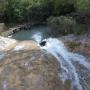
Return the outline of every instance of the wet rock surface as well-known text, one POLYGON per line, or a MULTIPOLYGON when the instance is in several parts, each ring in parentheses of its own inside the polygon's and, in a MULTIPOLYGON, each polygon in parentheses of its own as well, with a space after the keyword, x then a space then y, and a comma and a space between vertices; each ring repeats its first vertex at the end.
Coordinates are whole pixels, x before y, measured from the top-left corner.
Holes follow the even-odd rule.
POLYGON ((4 51, 13 50, 17 51, 20 50, 40 50, 40 48, 38 44, 34 41, 30 40, 24 41, 18 41, 14 39, 7 38, 3 37, 0 36, 0 51, 4 51))
MULTIPOLYGON (((15 43, 11 44, 10 43, 10 42, 14 41, 12 39, 4 38, 2 36, 0 43, 6 41, 4 42, 8 42, 7 43, 3 43, 4 47, 4 48, 2 51, 0 48, 0 90, 77 90, 76 87, 72 87, 72 84, 70 80, 68 79, 63 83, 60 76, 61 69, 60 64, 55 57, 54 57, 50 54, 45 51, 46 50, 41 50, 37 43, 36 43, 33 41, 15 41, 15 43), (13 46, 12 48, 8 48, 12 46, 10 45, 14 45, 13 46), (5 45, 7 45, 7 46, 6 48, 5 45), (9 43, 9 44, 8 45, 6 44, 9 43)), ((75 39, 70 36, 66 39, 64 39, 68 36, 62 38, 62 39, 68 47, 68 43, 74 41, 77 40, 75 41, 81 40, 82 42, 82 39, 76 39, 76 36, 75 39), (68 42, 67 44, 67 40, 68 42)), ((89 84, 89 73, 88 75, 84 77, 89 84)), ((81 65, 77 65, 77 62, 76 65, 79 68, 79 66, 81 71, 81 65)), ((68 48, 75 51, 72 52, 77 52, 76 50, 72 49, 70 47, 68 48)), ((88 90, 89 90, 87 86, 82 86, 88 90)), ((82 73, 86 74, 82 71, 81 75, 83 75, 82 73)), ((80 72, 78 71, 79 69, 78 68, 77 72, 80 72)), ((82 82, 84 81, 81 78, 82 82)), ((1 48, 1 43, 0 46, 1 48)), ((78 50, 79 52, 79 47, 78 50)))
POLYGON ((4 58, 0 60, 0 90, 71 90, 69 89, 70 87, 70 81, 67 80, 67 84, 63 85, 63 84, 59 78, 58 74, 59 70, 59 66, 58 63, 54 57, 45 53, 44 51, 40 51, 36 50, 38 51, 18 51, 20 52, 11 51, 7 52, 7 53, 4 58))
POLYGON ((90 57, 90 35, 83 35, 79 36, 71 35, 67 35, 69 36, 64 36, 61 38, 59 39, 63 39, 62 40, 68 48, 70 51, 80 53, 90 57))
POLYGON ((13 48, 16 43, 16 40, 7 38, 0 36, 0 51, 5 51, 10 49, 13 48))
POLYGON ((0 49, 0 90, 70 90, 71 86, 71 82, 68 80, 64 83, 61 81, 59 75, 58 75, 60 71, 60 65, 54 57, 45 51, 40 49, 38 45, 33 41, 24 41, 20 42, 16 41, 13 43, 13 39, 12 39, 1 37, 0 40, 0 47, 4 46, 3 47, 3 49, 0 49), (2 41, 4 43, 1 45, 2 41), (11 49, 11 45, 13 46, 11 49))

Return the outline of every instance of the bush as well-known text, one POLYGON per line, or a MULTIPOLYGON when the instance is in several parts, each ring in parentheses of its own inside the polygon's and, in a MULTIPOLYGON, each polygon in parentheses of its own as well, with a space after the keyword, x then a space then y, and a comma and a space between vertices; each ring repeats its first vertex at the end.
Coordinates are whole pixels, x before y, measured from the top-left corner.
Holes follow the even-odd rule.
POLYGON ((26 1, 27 2, 22 2, 19 0, 6 0, 6 4, 7 3, 5 7, 6 8, 4 12, 4 16, 2 17, 4 17, 4 21, 7 22, 20 22, 21 20, 21 22, 27 19, 25 18, 29 7, 29 3, 26 1))
MULTIPOLYGON (((58 16, 65 15, 69 14, 73 12, 76 12, 76 10, 80 12, 90 12, 90 4, 89 0, 0 0, 0 20, 3 19, 1 22, 23 22, 38 21, 42 22, 40 21, 45 21, 48 17, 52 16, 56 16, 56 17, 58 16)), ((71 19, 70 17, 69 19, 71 19)))
POLYGON ((86 12, 84 13, 89 12, 90 14, 90 0, 76 0, 75 6, 77 9, 77 11, 82 12, 86 12))
POLYGON ((75 10, 74 4, 75 0, 55 0, 54 3, 54 11, 55 15, 64 15, 68 13, 74 12, 75 10))
POLYGON ((48 5, 44 4, 45 5, 42 4, 40 5, 34 6, 30 8, 29 12, 29 16, 28 14, 30 20, 39 21, 39 22, 42 21, 46 20, 46 18, 50 16, 52 14, 52 10, 48 5))
POLYGON ((33 20, 36 21, 40 21, 44 20, 43 21, 48 17, 51 15, 52 15, 53 9, 53 3, 52 5, 53 0, 47 1, 49 0, 5 0, 3 1, 4 0, 0 1, 0 17, 2 18, 3 15, 3 21, 6 22, 22 22, 23 20, 23 22, 27 21, 25 22, 29 21, 29 22, 33 20))
POLYGON ((75 28, 74 29, 74 34, 78 35, 85 34, 87 31, 88 33, 88 27, 86 25, 82 24, 76 24, 75 28))
POLYGON ((62 16, 58 17, 51 17, 47 20, 48 22, 49 27, 50 26, 53 31, 52 32, 59 34, 63 34, 63 35, 71 33, 73 33, 73 30, 76 24, 76 22, 72 17, 66 16, 62 16))

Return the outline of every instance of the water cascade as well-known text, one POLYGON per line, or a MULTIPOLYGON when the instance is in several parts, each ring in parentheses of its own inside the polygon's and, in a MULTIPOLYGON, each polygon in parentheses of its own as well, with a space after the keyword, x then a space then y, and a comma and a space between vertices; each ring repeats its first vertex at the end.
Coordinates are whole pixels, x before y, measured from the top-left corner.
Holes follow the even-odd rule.
POLYGON ((49 53, 53 55, 55 58, 56 56, 56 58, 60 64, 61 68, 61 70, 59 74, 60 78, 62 79, 63 83, 67 80, 70 80, 72 83, 72 88, 76 88, 76 87, 78 88, 74 90, 85 90, 87 89, 83 89, 83 86, 87 85, 85 86, 89 89, 86 90, 90 90, 90 88, 88 84, 90 83, 90 80, 86 82, 82 75, 83 75, 83 71, 85 74, 86 72, 88 77, 90 74, 90 63, 85 60, 87 59, 83 56, 79 54, 75 53, 69 52, 62 42, 63 41, 61 41, 57 39, 49 38, 50 39, 46 39, 46 43, 47 42, 45 46, 41 46, 41 48, 45 50, 49 53), (76 66, 75 64, 78 62, 78 63, 76 66))
MULTIPOLYGON (((48 53, 52 55, 57 59, 60 64, 60 68, 61 68, 58 75, 59 75, 59 76, 63 83, 67 80, 70 80, 72 83, 71 82, 72 86, 70 90, 90 90, 90 64, 87 59, 88 58, 86 58, 82 55, 78 53, 73 53, 69 51, 68 50, 65 46, 63 42, 60 40, 53 38, 49 38, 47 37, 49 39, 45 39, 46 37, 44 37, 43 33, 39 32, 39 31, 36 33, 35 34, 36 30, 33 34, 33 32, 30 34, 29 35, 27 31, 27 35, 23 34, 26 32, 22 31, 23 35, 22 36, 24 35, 25 37, 28 36, 30 40, 31 39, 34 40, 39 43, 39 47, 40 46, 42 50, 46 50, 47 52, 48 53)), ((17 51, 18 49, 22 49, 24 47, 22 46, 18 46, 14 49, 17 51)), ((2 54, 0 54, 0 58, 2 58, 5 56, 2 54)), ((23 39, 27 39, 25 38, 23 37, 23 39)), ((20 36, 20 34, 17 35, 20 36)), ((4 88, 6 87, 5 85, 4 88)), ((20 38, 21 40, 21 37, 20 38)))

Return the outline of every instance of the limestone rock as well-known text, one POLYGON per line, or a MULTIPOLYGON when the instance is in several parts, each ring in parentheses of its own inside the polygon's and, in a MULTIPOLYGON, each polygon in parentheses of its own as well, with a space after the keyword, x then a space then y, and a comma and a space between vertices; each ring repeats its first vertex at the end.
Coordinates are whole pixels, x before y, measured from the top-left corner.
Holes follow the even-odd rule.
POLYGON ((38 44, 34 41, 30 40, 26 41, 18 41, 14 39, 7 38, 0 36, 0 51, 4 51, 13 50, 17 51, 22 50, 40 50, 40 48, 38 44))
POLYGON ((16 52, 14 51, 8 52, 6 56, 1 60, 0 61, 0 90, 70 90, 70 82, 66 82, 68 83, 66 85, 63 85, 63 84, 59 78, 58 73, 59 66, 56 60, 53 56, 46 54, 43 50, 43 52, 36 50, 38 51, 24 51, 16 52))
POLYGON ((0 36, 0 51, 6 50, 4 51, 9 50, 12 48, 13 48, 16 42, 16 40, 3 37, 0 36))
POLYGON ((77 36, 73 35, 69 35, 67 36, 63 36, 62 38, 58 38, 63 40, 61 41, 63 41, 70 51, 75 52, 81 53, 90 57, 90 35, 86 36, 88 35, 77 36))

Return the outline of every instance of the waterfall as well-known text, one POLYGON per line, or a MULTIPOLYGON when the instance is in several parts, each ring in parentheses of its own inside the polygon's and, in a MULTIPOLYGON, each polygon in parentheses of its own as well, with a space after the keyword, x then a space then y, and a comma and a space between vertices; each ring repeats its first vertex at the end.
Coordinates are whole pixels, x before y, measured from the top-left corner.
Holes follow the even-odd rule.
POLYGON ((43 35, 42 37, 42 33, 38 32, 37 32, 32 36, 32 40, 33 38, 36 42, 40 43, 42 39, 43 35))
POLYGON ((80 76, 77 72, 76 66, 75 66, 73 62, 78 62, 79 64, 84 66, 86 68, 84 69, 90 70, 90 63, 87 62, 85 57, 79 54, 75 53, 69 52, 62 42, 62 41, 59 40, 54 38, 48 38, 50 39, 46 39, 46 43, 47 42, 45 46, 41 47, 41 48, 45 50, 49 53, 53 55, 55 58, 56 56, 56 58, 60 64, 62 70, 59 74, 60 77, 63 82, 64 83, 67 79, 71 80, 72 84, 72 86, 77 87, 78 90, 83 90, 83 88, 80 81, 80 77, 79 79, 80 76))

